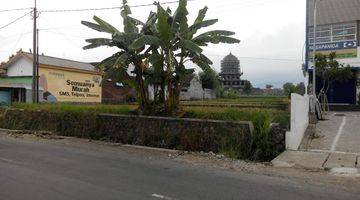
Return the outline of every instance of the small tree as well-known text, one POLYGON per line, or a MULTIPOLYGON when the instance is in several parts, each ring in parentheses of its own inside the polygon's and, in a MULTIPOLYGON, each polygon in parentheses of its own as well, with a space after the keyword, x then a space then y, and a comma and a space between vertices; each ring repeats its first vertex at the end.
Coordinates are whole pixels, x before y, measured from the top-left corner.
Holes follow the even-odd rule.
POLYGON ((267 84, 266 87, 266 89, 271 90, 274 86, 270 84, 267 84))
POLYGON ((247 95, 250 95, 252 91, 253 87, 250 81, 246 80, 244 80, 244 84, 243 93, 247 95))
POLYGON ((321 78, 322 83, 322 87, 320 91, 322 95, 323 94, 326 95, 331 85, 335 82, 344 82, 350 80, 354 76, 349 65, 340 64, 336 59, 335 61, 336 55, 335 51, 328 56, 321 54, 316 54, 315 58, 316 60, 316 76, 321 78))
POLYGON ((304 82, 300 82, 296 87, 296 90, 298 94, 303 95, 305 94, 305 86, 304 82))
POLYGON ((199 73, 200 80, 203 88, 216 90, 220 87, 220 83, 218 73, 214 70, 211 68, 209 68, 199 73))
POLYGON ((290 99, 292 93, 297 93, 297 87, 292 83, 288 82, 284 84, 283 87, 284 94, 290 99))
POLYGON ((298 83, 300 84, 295 85, 292 83, 288 82, 284 84, 283 87, 284 94, 290 99, 291 98, 291 94, 294 93, 301 94, 299 95, 304 95, 305 93, 305 84, 302 82, 298 83))

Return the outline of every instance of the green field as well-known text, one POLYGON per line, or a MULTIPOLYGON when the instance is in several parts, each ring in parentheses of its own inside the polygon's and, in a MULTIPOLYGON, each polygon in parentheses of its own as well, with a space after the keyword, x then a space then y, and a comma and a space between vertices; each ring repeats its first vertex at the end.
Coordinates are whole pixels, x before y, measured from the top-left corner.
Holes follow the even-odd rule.
POLYGON ((229 104, 262 104, 260 105, 269 104, 288 104, 289 102, 289 100, 285 97, 264 97, 260 96, 258 97, 250 96, 245 96, 234 99, 222 99, 208 100, 188 101, 182 101, 183 104, 229 104))
MULTIPOLYGON (((261 115, 265 115, 274 123, 278 123, 288 128, 290 120, 290 115, 288 107, 288 99, 281 97, 244 97, 246 98, 232 99, 221 99, 205 101, 190 101, 182 102, 184 112, 178 117, 187 118, 210 119, 214 120, 237 121, 254 121, 261 115)), ((12 107, 21 109, 32 110, 44 110, 54 112, 80 112, 95 113, 128 114, 132 114, 137 107, 136 105, 93 105, 71 104, 26 104, 20 103, 22 104, 13 104, 12 107)))

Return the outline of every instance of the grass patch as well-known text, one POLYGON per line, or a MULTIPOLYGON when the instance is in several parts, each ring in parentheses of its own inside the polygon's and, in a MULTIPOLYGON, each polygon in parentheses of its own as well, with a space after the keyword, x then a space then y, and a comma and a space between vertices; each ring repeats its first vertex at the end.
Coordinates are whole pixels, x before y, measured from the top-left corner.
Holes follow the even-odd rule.
POLYGON ((190 118, 207 119, 217 120, 232 121, 250 121, 254 122, 259 116, 264 115, 269 116, 271 123, 279 123, 282 127, 288 128, 290 123, 290 112, 276 109, 249 109, 233 108, 229 108, 205 107, 207 108, 201 107, 186 107, 185 109, 187 112, 184 117, 190 118))
POLYGON ((289 104, 289 102, 288 98, 284 97, 264 97, 245 96, 234 99, 220 99, 208 100, 188 101, 182 101, 183 104, 194 104, 192 105, 201 104, 248 104, 258 104, 262 105, 267 104, 289 104))
POLYGON ((17 103, 13 103, 10 107, 21 109, 33 111, 42 110, 52 112, 58 112, 56 113, 62 112, 83 113, 93 113, 97 114, 101 113, 118 114, 131 114, 133 110, 134 110, 138 107, 135 105, 108 105, 98 104, 94 105, 76 104, 56 103, 58 104, 37 104, 17 103))

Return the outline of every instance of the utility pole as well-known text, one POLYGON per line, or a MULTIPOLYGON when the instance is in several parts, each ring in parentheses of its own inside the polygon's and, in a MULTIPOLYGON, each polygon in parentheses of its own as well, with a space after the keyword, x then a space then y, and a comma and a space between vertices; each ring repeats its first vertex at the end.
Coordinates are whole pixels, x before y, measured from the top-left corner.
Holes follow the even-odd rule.
POLYGON ((36 42, 36 48, 37 46, 36 53, 36 102, 39 103, 39 29, 37 29, 36 32, 36 37, 37 35, 36 42))
POLYGON ((32 101, 33 103, 37 103, 36 94, 36 85, 37 73, 36 75, 37 69, 37 31, 37 2, 38 1, 34 0, 33 17, 33 68, 32 85, 32 101))
POLYGON ((316 61, 315 57, 316 53, 316 39, 317 21, 317 7, 318 3, 322 0, 314 0, 314 16, 313 29, 314 33, 313 38, 313 70, 313 95, 316 99, 316 61))

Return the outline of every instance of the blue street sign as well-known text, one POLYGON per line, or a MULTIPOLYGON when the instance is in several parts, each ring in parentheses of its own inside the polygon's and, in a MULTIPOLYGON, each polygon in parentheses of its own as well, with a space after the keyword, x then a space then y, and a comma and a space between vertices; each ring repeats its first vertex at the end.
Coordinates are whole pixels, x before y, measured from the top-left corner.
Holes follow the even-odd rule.
MULTIPOLYGON (((357 42, 355 41, 347 41, 343 42, 335 42, 331 43, 317 44, 316 47, 316 51, 327 51, 343 49, 352 49, 357 48, 357 42)), ((313 45, 311 45, 309 46, 310 50, 313 50, 313 45)))

